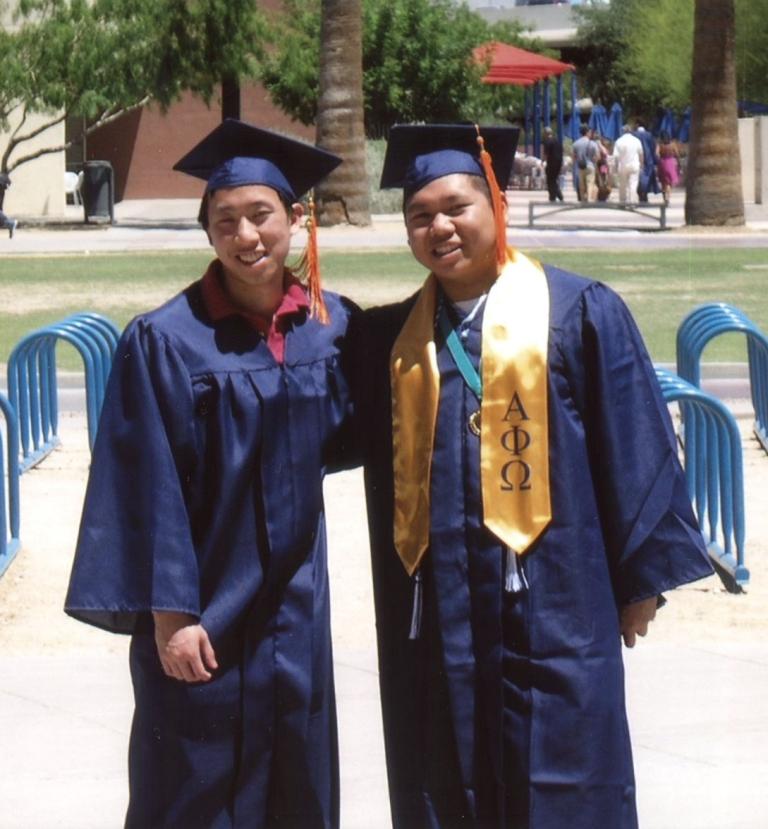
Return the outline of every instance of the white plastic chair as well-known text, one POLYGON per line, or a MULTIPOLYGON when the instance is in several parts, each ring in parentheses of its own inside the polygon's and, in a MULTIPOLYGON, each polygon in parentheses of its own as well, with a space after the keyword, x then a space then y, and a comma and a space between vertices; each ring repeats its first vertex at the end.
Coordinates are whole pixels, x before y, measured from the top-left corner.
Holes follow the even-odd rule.
POLYGON ((64 182, 65 196, 72 195, 74 205, 82 205, 81 188, 83 179, 83 175, 82 171, 78 173, 68 171, 64 173, 64 182))

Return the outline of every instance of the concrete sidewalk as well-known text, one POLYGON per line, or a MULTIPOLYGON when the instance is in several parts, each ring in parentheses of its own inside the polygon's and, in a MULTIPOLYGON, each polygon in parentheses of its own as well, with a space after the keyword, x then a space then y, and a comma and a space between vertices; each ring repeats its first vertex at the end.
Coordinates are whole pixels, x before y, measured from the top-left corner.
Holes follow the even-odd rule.
MULTIPOLYGON (((650 638, 626 657, 629 713, 635 758, 641 828, 646 829, 764 829, 768 813, 768 647, 763 643, 734 646, 696 646, 657 644, 650 638)), ((0 827, 7 829, 115 829, 122 826, 127 792, 125 761, 132 704, 125 654, 46 656, 28 655, 4 659, 0 689, 0 732, 3 736, 0 758, 0 827)), ((342 826, 346 829, 387 829, 389 822, 374 650, 358 651, 336 648, 336 675, 342 770, 342 826)))
MULTIPOLYGON (((122 823, 127 787, 125 760, 132 705, 125 639, 88 628, 65 617, 61 610, 89 458, 83 414, 65 414, 61 425, 62 447, 35 470, 22 477, 23 549, 0 583, 0 736, 0 829, 117 829, 122 823)), ((745 597, 722 594, 714 578, 673 595, 646 639, 625 656, 642 829, 763 829, 768 813, 768 653, 765 563, 768 547, 763 494, 768 477, 768 460, 749 439, 747 422, 743 419, 749 550, 757 582, 745 597), (719 631, 707 613, 745 614, 745 624, 719 631), (679 626, 679 612, 693 599, 702 604, 700 624, 679 626)), ((335 658, 340 726, 343 828, 348 829, 384 829, 389 826, 384 757, 379 710, 372 601, 361 475, 357 470, 329 477, 326 485, 335 658)))
MULTIPOLYGON (((654 230, 654 225, 630 213, 593 210, 563 214, 534 230, 527 227, 529 201, 546 202, 546 191, 509 190, 508 238, 510 242, 525 249, 561 247, 613 249, 711 247, 768 247, 768 205, 746 204, 745 208, 747 224, 744 228, 690 229, 684 227, 684 192, 674 192, 668 212, 669 231, 654 230), (635 229, 639 222, 648 226, 645 230, 635 229)), ((0 256, 120 252, 207 249, 208 241, 196 220, 199 203, 196 199, 126 200, 115 205, 116 224, 83 224, 82 208, 67 207, 67 221, 44 224, 21 225, 12 239, 0 233, 0 256)), ((374 216, 371 227, 340 226, 319 229, 320 249, 369 249, 407 247, 401 214, 374 216)), ((294 236, 293 247, 304 247, 307 236, 302 232, 294 236)), ((572 191, 566 191, 566 198, 572 202, 572 191)), ((650 199, 659 203, 659 195, 650 199)))

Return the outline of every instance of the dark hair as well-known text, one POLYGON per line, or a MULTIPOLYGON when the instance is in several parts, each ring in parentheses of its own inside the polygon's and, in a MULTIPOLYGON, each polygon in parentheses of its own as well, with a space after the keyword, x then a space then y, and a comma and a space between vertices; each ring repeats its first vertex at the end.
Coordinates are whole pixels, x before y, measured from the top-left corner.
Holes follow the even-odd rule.
POLYGON ((586 135, 589 131, 589 126, 586 124, 581 124, 579 130, 581 135, 586 135))
MULTIPOLYGON (((480 175, 475 175, 471 173, 462 173, 469 179, 472 186, 478 191, 484 194, 491 204, 492 200, 490 189, 487 181, 485 177, 480 175)), ((409 201, 421 188, 412 188, 410 189, 404 189, 403 195, 402 212, 405 214, 409 201)))
MULTIPOLYGON (((212 193, 217 192, 214 190, 205 192, 201 200, 197 218, 203 229, 207 232, 209 224, 208 219, 208 212, 209 200, 212 193)), ((293 201, 285 194, 275 189, 281 203, 285 209, 287 217, 291 215, 293 201)))

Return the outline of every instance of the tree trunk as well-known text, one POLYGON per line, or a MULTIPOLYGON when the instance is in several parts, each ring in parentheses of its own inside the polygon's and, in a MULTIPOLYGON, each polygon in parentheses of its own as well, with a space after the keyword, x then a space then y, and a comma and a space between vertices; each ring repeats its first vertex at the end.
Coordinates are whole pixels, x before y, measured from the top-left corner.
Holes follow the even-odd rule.
POLYGON ((368 182, 365 164, 365 137, 363 115, 362 68, 362 0, 322 0, 322 16, 320 82, 316 137, 317 145, 340 156, 344 162, 316 188, 315 197, 319 225, 328 226, 346 222, 356 225, 370 225, 368 182))
POLYGON ((222 121, 228 118, 241 119, 241 92, 239 82, 239 78, 235 76, 226 76, 222 78, 221 87, 221 109, 222 121))
POLYGON ((735 67, 735 19, 734 0, 695 0, 692 95, 691 137, 686 175, 685 219, 687 225, 744 225, 744 210, 741 179, 741 165, 738 136, 737 95, 735 67))

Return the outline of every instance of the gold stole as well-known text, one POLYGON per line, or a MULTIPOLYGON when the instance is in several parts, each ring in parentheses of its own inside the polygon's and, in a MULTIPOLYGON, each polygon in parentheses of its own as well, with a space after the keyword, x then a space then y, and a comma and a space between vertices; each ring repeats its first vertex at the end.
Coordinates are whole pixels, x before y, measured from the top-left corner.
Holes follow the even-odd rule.
MULTIPOLYGON (((544 530, 551 519, 548 447, 547 352, 549 321, 549 292, 542 266, 509 247, 507 261, 486 300, 482 331, 481 476, 484 524, 506 545, 521 556, 544 530)), ((409 575, 415 572, 429 544, 431 464, 439 399, 439 374, 434 340, 437 279, 430 273, 392 349, 390 365, 392 396, 395 546, 409 575)))

